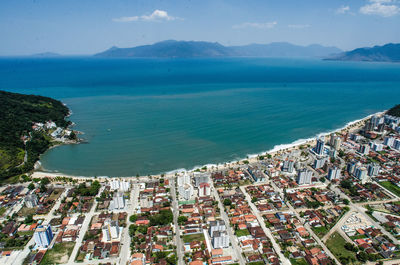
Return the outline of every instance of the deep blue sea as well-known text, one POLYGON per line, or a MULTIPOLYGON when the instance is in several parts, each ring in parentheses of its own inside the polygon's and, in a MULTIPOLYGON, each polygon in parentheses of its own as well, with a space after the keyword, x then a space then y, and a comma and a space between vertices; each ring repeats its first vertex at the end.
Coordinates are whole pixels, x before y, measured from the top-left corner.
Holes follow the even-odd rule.
POLYGON ((400 103, 400 64, 386 63, 339 62, 312 59, 242 58, 207 59, 105 59, 84 57, 78 58, 0 58, 0 89, 14 92, 45 95, 65 102, 74 114, 69 118, 76 123, 75 129, 83 131, 88 144, 61 146, 50 150, 42 156, 41 161, 45 169, 70 174, 92 176, 125 176, 155 174, 182 168, 190 169, 196 166, 235 160, 271 149, 275 146, 310 137, 342 127, 349 122, 400 103))

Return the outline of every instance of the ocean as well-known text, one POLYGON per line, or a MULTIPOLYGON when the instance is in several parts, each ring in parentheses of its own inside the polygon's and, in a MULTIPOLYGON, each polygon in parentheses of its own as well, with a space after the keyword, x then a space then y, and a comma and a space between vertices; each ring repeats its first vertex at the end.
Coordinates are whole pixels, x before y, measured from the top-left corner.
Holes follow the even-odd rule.
POLYGON ((400 64, 388 63, 345 62, 325 61, 316 59, 246 58, 170 59, 108 59, 84 57, 44 58, 0 58, 0 89, 13 92, 44 95, 61 100, 72 110, 71 120, 76 124, 75 129, 85 133, 82 137, 87 140, 86 144, 60 146, 47 151, 40 159, 45 170, 81 176, 128 176, 156 174, 184 168, 188 169, 207 164, 215 164, 238 160, 250 155, 264 152, 282 144, 286 144, 340 128, 352 121, 400 103, 400 64))

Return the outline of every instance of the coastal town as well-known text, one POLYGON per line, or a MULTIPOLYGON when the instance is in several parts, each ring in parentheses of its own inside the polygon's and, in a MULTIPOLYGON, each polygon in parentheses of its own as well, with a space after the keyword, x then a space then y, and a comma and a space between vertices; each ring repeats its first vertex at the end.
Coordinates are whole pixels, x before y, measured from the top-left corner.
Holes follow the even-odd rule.
MULTIPOLYGON (((400 264, 400 118, 383 113, 377 113, 334 132, 314 139, 235 162, 152 176, 120 177, 81 177, 36 171, 22 176, 18 183, 3 185, 0 189, 0 262, 4 264, 72 264, 165 265, 171 264, 208 265, 228 264, 253 265, 271 264, 298 265, 357 264, 400 264)), ((55 138, 68 139, 72 131, 58 129, 50 123, 35 125, 35 130, 52 129, 55 138)))

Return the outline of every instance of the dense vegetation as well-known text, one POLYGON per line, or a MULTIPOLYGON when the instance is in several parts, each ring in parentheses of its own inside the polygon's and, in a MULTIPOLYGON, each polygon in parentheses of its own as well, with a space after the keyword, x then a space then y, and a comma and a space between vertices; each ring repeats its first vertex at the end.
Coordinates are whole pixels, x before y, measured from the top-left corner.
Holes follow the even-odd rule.
POLYGON ((46 97, 31 95, 25 95, 1 91, 0 92, 0 181, 12 176, 18 175, 33 169, 34 164, 39 158, 39 156, 49 148, 51 144, 50 140, 44 133, 33 131, 32 126, 33 122, 39 122, 44 123, 50 120, 54 121, 57 126, 65 128, 71 123, 65 119, 69 112, 68 108, 59 101, 46 97), (30 139, 25 146, 21 137, 30 135, 30 139), (27 153, 27 161, 22 165, 23 160, 25 153, 25 149, 27 153))
POLYGON ((400 104, 398 105, 397 105, 393 107, 387 111, 387 114, 390 115, 398 117, 400 117, 400 104))

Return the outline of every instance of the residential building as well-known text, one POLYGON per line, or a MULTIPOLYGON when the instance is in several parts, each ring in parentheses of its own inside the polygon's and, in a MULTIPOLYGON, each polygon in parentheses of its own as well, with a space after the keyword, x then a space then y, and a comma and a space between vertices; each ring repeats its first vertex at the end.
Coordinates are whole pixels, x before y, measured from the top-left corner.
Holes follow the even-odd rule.
POLYGON ((230 244, 229 237, 226 231, 215 231, 212 235, 212 242, 213 248, 217 249, 218 248, 225 248, 229 247, 229 242, 230 244))
POLYGON ((38 248, 47 248, 50 244, 54 236, 50 225, 39 225, 34 233, 34 239, 36 244, 38 248))
POLYGON ((380 168, 381 167, 377 164, 369 164, 368 167, 368 176, 372 176, 370 177, 376 176, 378 175, 380 168))
POLYGON ((325 147, 324 137, 322 136, 323 137, 319 137, 317 140, 316 147, 315 145, 314 152, 318 155, 323 155, 324 153, 324 145, 325 147))
POLYGON ((298 172, 298 175, 296 181, 298 185, 309 184, 313 183, 312 182, 313 171, 312 173, 312 171, 305 168, 298 172))
POLYGON ((25 198, 25 203, 26 207, 31 208, 33 208, 37 206, 38 204, 38 200, 36 195, 34 194, 29 194, 31 195, 26 195, 25 198))
POLYGON ((327 177, 329 180, 340 179, 341 177, 341 170, 339 168, 335 167, 331 168, 330 167, 328 173, 327 177))
POLYGON ((282 171, 286 172, 291 173, 294 171, 294 166, 295 162, 292 160, 286 160, 283 162, 282 171))
POLYGON ((210 188, 210 184, 206 183, 200 183, 199 188, 199 196, 201 197, 206 196, 210 196, 211 193, 210 188))

